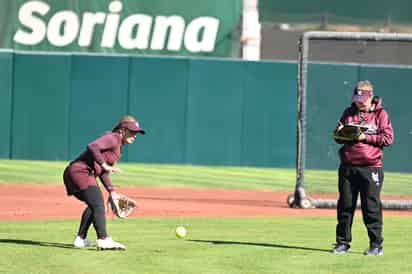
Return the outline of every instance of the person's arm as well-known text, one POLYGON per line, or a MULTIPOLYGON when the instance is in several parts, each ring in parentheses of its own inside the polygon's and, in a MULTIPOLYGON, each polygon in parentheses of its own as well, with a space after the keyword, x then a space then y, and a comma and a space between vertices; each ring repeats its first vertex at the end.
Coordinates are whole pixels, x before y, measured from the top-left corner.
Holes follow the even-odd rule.
POLYGON ((102 175, 99 176, 100 180, 104 186, 106 190, 110 193, 114 191, 115 191, 115 189, 110 179, 109 174, 111 173, 107 172, 103 172, 102 175))
POLYGON ((381 146, 388 146, 392 144, 393 143, 394 135, 392 126, 388 113, 384 110, 383 109, 379 115, 378 123, 378 127, 376 134, 365 134, 365 138, 364 142, 372 145, 381 146))
POLYGON ((119 198, 120 195, 116 190, 114 186, 111 181, 109 175, 111 174, 108 172, 104 172, 100 177, 99 175, 100 180, 104 186, 105 188, 112 198, 113 199, 119 198))
POLYGON ((119 145, 119 142, 117 138, 112 134, 105 134, 92 142, 88 144, 87 148, 91 153, 93 155, 94 161, 96 161, 105 171, 110 172, 116 172, 120 171, 118 168, 111 166, 106 163, 102 154, 102 151, 113 148, 114 147, 119 145))

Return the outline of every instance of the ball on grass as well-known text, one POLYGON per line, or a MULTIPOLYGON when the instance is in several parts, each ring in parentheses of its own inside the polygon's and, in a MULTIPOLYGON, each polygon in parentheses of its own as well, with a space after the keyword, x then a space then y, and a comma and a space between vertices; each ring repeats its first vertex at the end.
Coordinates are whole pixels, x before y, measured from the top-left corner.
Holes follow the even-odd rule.
POLYGON ((175 233, 177 238, 184 238, 186 235, 186 229, 184 227, 180 226, 178 227, 176 227, 175 233))

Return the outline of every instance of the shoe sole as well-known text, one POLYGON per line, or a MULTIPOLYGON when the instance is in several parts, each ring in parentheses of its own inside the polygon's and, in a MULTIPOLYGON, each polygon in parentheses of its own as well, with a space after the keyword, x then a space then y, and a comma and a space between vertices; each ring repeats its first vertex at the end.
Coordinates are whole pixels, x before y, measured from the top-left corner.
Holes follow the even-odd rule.
POLYGON ((366 256, 382 256, 383 254, 383 252, 376 254, 363 254, 366 256))
POLYGON ((127 249, 125 248, 116 247, 114 248, 109 248, 97 247, 97 250, 100 251, 104 251, 115 250, 124 251, 127 249))
POLYGON ((73 245, 74 248, 88 248, 93 247, 93 245, 89 245, 79 246, 73 245))
POLYGON ((339 254, 337 255, 341 254, 345 254, 349 252, 347 251, 333 251, 334 254, 339 254))

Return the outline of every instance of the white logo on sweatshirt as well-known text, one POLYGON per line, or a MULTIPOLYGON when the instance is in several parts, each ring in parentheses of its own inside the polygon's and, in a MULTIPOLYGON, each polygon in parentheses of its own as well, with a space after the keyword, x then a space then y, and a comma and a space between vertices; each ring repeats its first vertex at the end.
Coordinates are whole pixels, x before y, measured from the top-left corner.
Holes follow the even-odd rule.
POLYGON ((371 173, 372 179, 376 184, 378 187, 380 183, 379 182, 379 176, 378 172, 374 173, 374 172, 371 173))

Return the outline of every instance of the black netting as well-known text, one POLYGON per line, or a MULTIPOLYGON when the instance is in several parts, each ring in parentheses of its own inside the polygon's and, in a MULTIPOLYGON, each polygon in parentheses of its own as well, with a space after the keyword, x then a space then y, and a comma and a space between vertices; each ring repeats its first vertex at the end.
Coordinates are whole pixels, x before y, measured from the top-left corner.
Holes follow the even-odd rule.
MULTIPOLYGON (((412 94, 409 90, 412 73, 411 58, 412 54, 412 42, 398 41, 342 40, 333 38, 329 40, 309 39, 307 55, 300 64, 302 70, 298 77, 301 79, 299 92, 300 112, 298 124, 299 134, 298 165, 297 169, 298 177, 297 186, 304 186, 306 192, 322 192, 332 185, 337 186, 337 170, 339 165, 338 150, 340 145, 336 144, 332 138, 332 132, 344 109, 350 105, 353 87, 360 80, 369 80, 375 85, 375 94, 382 97, 385 109, 389 112, 395 132, 395 143, 390 147, 384 149, 384 162, 385 179, 383 195, 412 195, 412 186, 409 182, 412 171, 412 158, 409 153, 412 148, 412 131, 408 125, 412 112, 410 105, 412 94)), ((411 202, 395 199, 383 202, 386 208, 403 209, 411 209, 411 202)), ((336 202, 319 199, 313 200, 313 204, 320 207, 327 207, 334 206, 336 202)))

